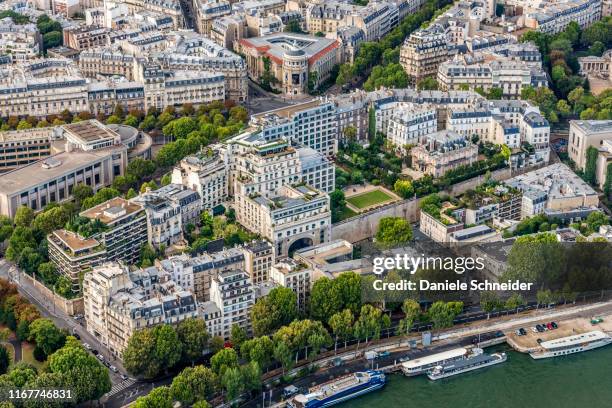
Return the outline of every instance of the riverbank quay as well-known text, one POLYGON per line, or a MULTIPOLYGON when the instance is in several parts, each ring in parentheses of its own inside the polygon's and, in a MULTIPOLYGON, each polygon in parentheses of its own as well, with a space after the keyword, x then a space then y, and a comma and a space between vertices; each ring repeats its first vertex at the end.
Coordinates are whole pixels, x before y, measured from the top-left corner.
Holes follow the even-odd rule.
MULTIPOLYGON (((305 388, 353 372, 372 368, 392 371, 391 366, 397 366, 402 358, 415 358, 447 350, 454 347, 470 345, 480 335, 501 331, 508 334, 521 327, 527 328, 535 324, 553 320, 560 322, 578 318, 589 319, 593 316, 603 316, 612 314, 612 300, 584 305, 563 305, 548 309, 544 308, 529 311, 519 316, 515 315, 492 318, 488 320, 468 323, 435 333, 434 332, 432 346, 422 347, 420 333, 408 336, 386 338, 370 342, 366 347, 361 343, 359 350, 354 349, 334 355, 333 351, 322 354, 321 358, 311 363, 304 361, 285 373, 285 378, 297 375, 300 371, 314 363, 318 368, 316 372, 288 382, 299 388, 305 388), (389 352, 383 357, 369 361, 362 357, 366 351, 389 352), (339 365, 333 364, 338 358, 343 362, 339 365)), ((286 384, 278 382, 281 376, 280 370, 274 370, 279 372, 269 372, 264 382, 264 397, 247 403, 242 406, 261 407, 264 400, 266 407, 282 402, 282 390, 286 384)))

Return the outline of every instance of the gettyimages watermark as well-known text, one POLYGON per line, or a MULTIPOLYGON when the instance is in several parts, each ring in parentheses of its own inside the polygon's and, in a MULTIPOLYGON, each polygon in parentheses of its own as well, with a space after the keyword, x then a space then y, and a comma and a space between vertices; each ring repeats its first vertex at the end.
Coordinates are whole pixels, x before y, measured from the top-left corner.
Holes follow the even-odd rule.
POLYGON ((391 271, 397 271, 399 276, 408 274, 414 276, 420 270, 435 270, 450 271, 460 276, 468 272, 481 271, 485 270, 485 260, 481 257, 468 257, 460 256, 454 257, 426 256, 422 254, 416 257, 405 253, 392 256, 375 256, 372 260, 372 271, 377 278, 372 281, 373 289, 377 291, 462 291, 472 290, 483 291, 505 291, 509 290, 520 291, 528 291, 532 289, 533 282, 522 282, 518 280, 502 282, 492 281, 487 279, 480 281, 474 278, 467 281, 460 279, 437 282, 426 279, 405 279, 386 281, 385 279, 391 271))

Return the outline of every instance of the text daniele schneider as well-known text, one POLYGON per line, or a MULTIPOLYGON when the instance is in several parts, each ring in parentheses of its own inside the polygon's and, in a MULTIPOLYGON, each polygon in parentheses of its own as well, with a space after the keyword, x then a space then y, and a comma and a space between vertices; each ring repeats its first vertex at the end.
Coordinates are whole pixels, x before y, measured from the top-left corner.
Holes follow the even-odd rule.
MULTIPOLYGON (((427 257, 423 256, 415 257, 404 254, 398 254, 393 257, 373 257, 373 273, 380 276, 391 270, 406 271, 413 275, 420 269, 451 270, 460 275, 469 271, 480 271, 485 268, 484 259, 480 257, 427 257)), ((413 290, 428 291, 451 291, 478 290, 485 291, 530 290, 533 284, 529 282, 511 281, 501 282, 470 280, 469 283, 458 280, 454 281, 434 282, 422 279, 417 282, 403 279, 396 282, 386 282, 382 279, 376 279, 373 283, 374 290, 382 291, 386 290, 397 291, 413 290)))

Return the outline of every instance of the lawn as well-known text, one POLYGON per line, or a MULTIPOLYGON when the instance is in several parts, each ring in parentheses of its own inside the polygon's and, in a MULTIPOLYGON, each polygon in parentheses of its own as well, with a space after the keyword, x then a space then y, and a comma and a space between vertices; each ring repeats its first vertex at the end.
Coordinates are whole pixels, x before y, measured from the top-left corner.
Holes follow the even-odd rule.
POLYGON ((44 363, 38 361, 34 358, 33 353, 34 345, 26 342, 22 342, 22 361, 30 364, 36 367, 39 371, 44 367, 44 363))
POLYGON ((352 217, 357 215, 357 213, 349 208, 348 207, 344 207, 340 215, 340 220, 344 220, 352 217))
POLYGON ((363 209, 369 207, 373 205, 387 202, 393 200, 393 197, 383 191, 379 189, 371 190, 371 191, 346 198, 346 201, 354 206, 359 209, 363 209))

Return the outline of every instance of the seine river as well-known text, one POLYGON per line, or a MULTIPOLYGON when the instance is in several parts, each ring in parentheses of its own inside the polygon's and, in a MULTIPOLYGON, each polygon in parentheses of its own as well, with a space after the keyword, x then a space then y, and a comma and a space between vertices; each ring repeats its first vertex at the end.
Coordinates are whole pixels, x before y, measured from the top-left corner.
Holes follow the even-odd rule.
MULTIPOLYGON (((391 374, 384 389, 337 406, 343 408, 373 408, 378 407, 389 408, 404 407, 427 408, 492 408, 608 408, 612 407, 612 345, 600 349, 563 357, 540 360, 534 360, 526 354, 508 351, 508 359, 505 363, 480 370, 433 382, 423 376, 408 378, 398 374, 391 374)), ((496 347, 484 350, 489 353, 494 351, 510 349, 496 347)))

